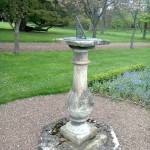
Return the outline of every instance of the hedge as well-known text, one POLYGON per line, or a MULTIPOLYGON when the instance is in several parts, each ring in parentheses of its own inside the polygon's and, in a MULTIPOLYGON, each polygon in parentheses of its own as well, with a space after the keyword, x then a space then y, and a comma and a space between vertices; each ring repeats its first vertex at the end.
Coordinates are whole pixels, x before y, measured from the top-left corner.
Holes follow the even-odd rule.
POLYGON ((143 70, 146 66, 142 64, 135 64, 137 65, 127 66, 123 67, 107 71, 108 72, 104 72, 90 76, 88 80, 89 87, 90 85, 91 87, 93 83, 99 81, 97 82, 103 83, 105 81, 111 80, 115 78, 119 75, 123 73, 125 71, 135 71, 133 70, 138 71, 143 70))

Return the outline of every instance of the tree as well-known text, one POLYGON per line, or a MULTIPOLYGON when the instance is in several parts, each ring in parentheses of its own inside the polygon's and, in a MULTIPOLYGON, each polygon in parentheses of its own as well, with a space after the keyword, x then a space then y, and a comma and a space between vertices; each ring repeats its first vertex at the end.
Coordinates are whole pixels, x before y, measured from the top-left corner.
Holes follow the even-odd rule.
MULTIPOLYGON (((112 15, 112 12, 115 12, 117 9, 118 8, 117 5, 119 1, 120 0, 116 0, 112 1, 108 1, 108 3, 107 8, 106 6, 101 17, 100 30, 100 34, 103 35, 104 34, 104 30, 106 21, 105 22, 106 18, 107 17, 109 16, 112 15), (109 14, 111 15, 108 15, 109 14)), ((114 18, 114 14, 113 17, 111 18, 114 18)), ((109 22, 110 24, 110 19, 109 22)))
POLYGON ((137 18, 141 8, 141 0, 133 0, 133 1, 129 3, 130 12, 131 12, 134 22, 134 28, 132 33, 131 40, 130 48, 131 48, 135 47, 133 45, 134 41, 134 37, 137 27, 139 23, 139 22, 138 18, 137 18))
POLYGON ((67 13, 60 5, 58 0, 39 0, 39 3, 37 8, 33 10, 30 10, 30 11, 27 16, 28 19, 32 22, 36 24, 36 27, 32 28, 31 27, 29 28, 28 26, 27 30, 35 30, 42 31, 40 30, 48 31, 48 29, 54 26, 56 27, 60 27, 64 26, 68 24, 67 13), (42 29, 42 28, 46 28, 47 29, 42 29))
POLYGON ((20 24, 22 19, 25 18, 26 15, 31 8, 33 9, 35 6, 37 2, 37 0, 12 0, 14 1, 10 0, 1 0, 0 3, 0 9, 2 13, 3 11, 3 15, 7 20, 11 26, 14 30, 14 53, 18 53, 19 51, 19 30, 20 24))
POLYGON ((117 2, 117 0, 92 0, 94 1, 86 0, 80 0, 80 3, 83 7, 84 12, 86 15, 90 20, 93 27, 93 35, 94 39, 96 37, 97 27, 100 20, 100 19, 108 7, 110 7, 112 4, 117 2))
POLYGON ((67 16, 71 19, 73 19, 78 15, 83 14, 83 11, 81 6, 80 5, 79 0, 57 0, 59 1, 59 5, 63 8, 63 10, 67 12, 67 16))
POLYGON ((96 37, 97 27, 102 16, 103 14, 103 21, 105 18, 105 13, 104 13, 108 7, 110 7, 112 4, 117 3, 118 0, 91 0, 93 1, 89 0, 59 0, 59 3, 60 1, 62 5, 66 8, 69 13, 69 17, 70 15, 73 19, 74 17, 74 16, 79 14, 81 17, 81 13, 83 17, 84 16, 89 19, 91 23, 90 28, 92 25, 93 37, 96 37))
POLYGON ((126 8, 127 8, 129 12, 132 16, 133 20, 133 31, 131 37, 131 41, 130 48, 131 48, 135 47, 133 46, 135 33, 140 21, 139 13, 140 14, 142 12, 143 8, 143 0, 129 0, 121 3, 124 4, 126 8))
POLYGON ((67 24, 67 21, 62 19, 65 13, 61 10, 57 0, 12 0, 1 0, 0 3, 0 11, 9 23, 14 30, 14 53, 18 53, 19 51, 19 29, 28 31, 35 30, 39 30, 41 31, 43 27, 47 27, 46 32, 50 27, 55 26, 63 26, 67 24), (35 27, 30 27, 26 26, 26 23, 28 19, 33 22, 38 26, 35 27))
POLYGON ((104 33, 105 21, 106 9, 105 9, 102 15, 101 19, 100 30, 100 34, 103 35, 104 33))
POLYGON ((97 27, 97 26, 102 15, 107 6, 107 1, 109 0, 102 1, 104 0, 92 0, 94 1, 86 0, 80 0, 80 2, 82 5, 85 13, 90 20, 92 25, 93 31, 93 35, 94 39, 96 37, 97 27))
POLYGON ((143 20, 144 20, 144 27, 143 38, 147 37, 146 36, 147 23, 150 21, 150 0, 137 0, 139 1, 135 0, 132 0, 131 2, 132 10, 131 8, 131 13, 133 17, 134 21, 134 28, 131 39, 131 43, 130 48, 133 48, 134 35, 139 22, 143 20), (141 14, 144 14, 144 17, 142 18, 141 19, 141 14), (138 17, 139 14, 139 19, 138 17))
POLYGON ((144 12, 141 17, 142 17, 142 22, 144 22, 144 23, 143 37, 141 38, 146 39, 146 35, 147 31, 146 33, 148 24, 150 21, 150 0, 146 0, 145 3, 144 12))
POLYGON ((112 9, 107 10, 107 14, 106 14, 108 18, 107 24, 113 28, 130 28, 133 23, 132 18, 130 13, 129 15, 128 8, 126 5, 126 1, 124 4, 122 1, 113 7, 110 8, 112 9))
POLYGON ((144 30, 143 35, 146 34, 147 22, 146 24, 147 20, 146 18, 150 15, 147 15, 143 14, 146 9, 144 8, 150 8, 145 6, 147 2, 147 6, 149 6, 148 3, 150 0, 122 0, 122 1, 120 0, 120 4, 126 8, 131 15, 133 19, 133 31, 131 37, 131 41, 130 48, 131 48, 135 47, 133 46, 135 33, 137 28, 139 24, 140 22, 141 24, 142 19, 145 23, 144 24, 144 30))

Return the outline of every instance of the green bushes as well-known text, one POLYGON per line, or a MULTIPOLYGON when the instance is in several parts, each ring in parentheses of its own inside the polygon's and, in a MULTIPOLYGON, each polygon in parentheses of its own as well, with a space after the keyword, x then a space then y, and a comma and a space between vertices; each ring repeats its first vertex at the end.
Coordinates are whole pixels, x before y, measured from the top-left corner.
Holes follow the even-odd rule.
POLYGON ((133 102, 138 103, 143 106, 149 108, 150 108, 150 67, 145 69, 141 71, 125 71, 122 75, 116 76, 118 77, 111 81, 105 81, 102 83, 95 82, 92 87, 91 89, 95 92, 97 92, 105 96, 110 96, 114 99, 122 100, 123 99, 127 99, 133 102))
POLYGON ((90 76, 88 82, 90 87, 91 85, 92 87, 93 83, 95 83, 97 81, 101 83, 103 83, 105 81, 111 80, 115 78, 120 74, 121 74, 125 71, 134 71, 132 70, 138 71, 143 70, 145 67, 146 66, 142 64, 138 64, 136 65, 128 66, 115 69, 111 70, 107 72, 97 74, 90 76))

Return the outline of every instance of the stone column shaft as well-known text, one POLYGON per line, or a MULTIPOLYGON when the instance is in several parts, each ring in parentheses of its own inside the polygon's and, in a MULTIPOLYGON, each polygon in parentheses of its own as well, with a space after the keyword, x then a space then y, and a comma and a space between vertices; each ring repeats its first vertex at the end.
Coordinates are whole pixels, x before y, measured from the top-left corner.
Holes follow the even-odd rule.
POLYGON ((87 120, 93 109, 93 104, 94 106, 92 95, 88 89, 87 83, 87 79, 88 59, 88 49, 92 47, 94 47, 94 42, 86 40, 76 40, 74 41, 68 41, 69 46, 73 49, 73 61, 74 67, 73 84, 71 89, 67 96, 66 102, 66 106, 68 110, 69 114, 70 120, 65 126, 61 127, 60 131, 62 135, 78 145, 82 144, 83 142, 95 136, 97 132, 97 128, 87 123, 87 120))
POLYGON ((80 96, 81 93, 87 89, 87 73, 88 65, 87 67, 88 61, 88 51, 86 50, 81 51, 77 50, 74 50, 74 56, 73 60, 74 68, 73 85, 73 90, 77 92, 80 96))

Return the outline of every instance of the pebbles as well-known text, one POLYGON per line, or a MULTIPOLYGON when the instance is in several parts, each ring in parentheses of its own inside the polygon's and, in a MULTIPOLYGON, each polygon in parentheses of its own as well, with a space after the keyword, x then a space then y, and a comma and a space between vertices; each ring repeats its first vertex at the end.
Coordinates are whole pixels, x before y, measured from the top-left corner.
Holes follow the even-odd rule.
MULTIPOLYGON (((5 104, 0 105, 0 144, 1 150, 37 150, 38 142, 42 128, 46 125, 60 118, 68 116, 67 110, 64 109, 66 94, 57 94, 59 95, 40 96, 18 100, 5 104)), ((110 99, 98 96, 94 96, 95 105, 94 110, 91 117, 102 121, 112 126, 114 130, 121 145, 122 150, 146 150, 150 149, 150 110, 144 108, 134 104, 125 101, 117 102, 110 99)))

